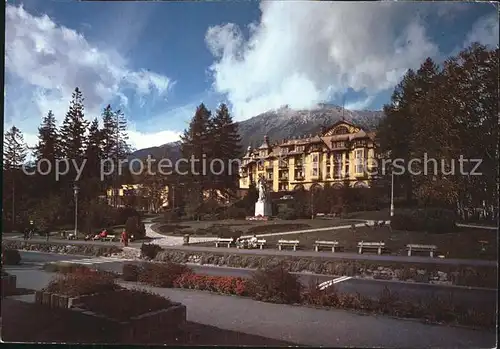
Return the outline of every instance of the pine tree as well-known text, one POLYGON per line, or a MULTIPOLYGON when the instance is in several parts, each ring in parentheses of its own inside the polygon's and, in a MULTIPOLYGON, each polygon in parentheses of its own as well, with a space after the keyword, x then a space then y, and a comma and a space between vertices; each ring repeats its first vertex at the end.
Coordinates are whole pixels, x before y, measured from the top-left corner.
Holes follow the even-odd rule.
POLYGON ((190 162, 181 171, 188 172, 183 181, 189 184, 191 192, 190 197, 192 198, 196 196, 199 198, 196 202, 203 203, 203 192, 208 189, 212 189, 212 184, 210 178, 207 174, 210 169, 203 166, 204 158, 207 166, 212 156, 212 147, 213 143, 211 139, 211 113, 202 102, 197 109, 190 123, 188 128, 181 137, 181 151, 183 158, 190 162), (197 161, 191 163, 192 158, 197 161))
MULTIPOLYGON (((225 195, 229 191, 234 190, 238 188, 238 163, 232 160, 238 159, 241 152, 241 139, 238 132, 238 125, 234 123, 227 107, 225 104, 221 104, 211 122, 212 159, 220 159, 224 166, 222 174, 214 176, 214 182, 216 189, 221 190, 225 195)), ((213 168, 218 172, 223 169, 213 168)))
MULTIPOLYGON (((50 109, 48 113, 42 120, 42 122, 38 130, 38 142, 34 149, 33 154, 36 162, 39 163, 41 172, 45 173, 50 169, 54 170, 56 161, 61 157, 61 146, 55 117, 52 111, 50 109)), ((45 195, 54 191, 55 190, 56 182, 52 172, 47 176, 43 176, 42 181, 45 195)))
MULTIPOLYGON (((17 182, 16 177, 21 176, 21 167, 25 162, 27 154, 27 145, 25 144, 23 135, 17 127, 13 126, 6 133, 4 136, 4 144, 3 161, 4 175, 5 175, 3 184, 10 183, 11 187, 9 191, 11 195, 11 221, 13 225, 16 223, 16 186, 17 182)), ((4 191, 3 199, 7 198, 4 191)))
POLYGON ((117 206, 117 196, 118 194, 117 187, 119 183, 118 172, 118 166, 121 160, 125 159, 132 151, 132 147, 128 144, 127 123, 125 116, 120 110, 113 111, 111 106, 109 104, 102 112, 103 129, 102 130, 102 150, 103 158, 112 161, 114 170, 112 175, 105 180, 105 184, 113 189, 113 196, 112 198, 113 206, 117 206))
MULTIPOLYGON (((86 134, 87 128, 89 124, 84 115, 84 107, 83 103, 84 99, 82 94, 78 87, 77 87, 72 95, 72 100, 70 103, 70 107, 63 122, 60 132, 61 137, 62 155, 70 161, 74 160, 79 166, 82 162, 85 154, 86 134)), ((74 178, 74 173, 69 172, 73 175, 69 178, 74 178)))

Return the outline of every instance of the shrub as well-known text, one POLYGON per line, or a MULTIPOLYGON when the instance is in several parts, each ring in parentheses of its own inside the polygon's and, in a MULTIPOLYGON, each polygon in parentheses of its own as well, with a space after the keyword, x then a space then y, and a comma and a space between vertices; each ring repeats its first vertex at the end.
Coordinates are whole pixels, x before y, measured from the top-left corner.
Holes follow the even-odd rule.
POLYGON ((2 264, 5 265, 16 265, 20 264, 21 258, 20 254, 18 250, 6 248, 2 247, 2 264))
POLYGON ((69 296, 78 296, 109 292, 122 288, 115 283, 114 279, 111 275, 107 275, 88 269, 80 269, 71 273, 59 275, 56 279, 52 280, 45 289, 46 291, 69 296))
POLYGON ((122 277, 124 281, 138 281, 139 278, 140 268, 138 265, 132 264, 124 264, 122 270, 122 277))
POLYGON ((164 221, 168 223, 172 223, 179 222, 180 220, 180 212, 177 210, 169 210, 164 212, 163 217, 164 221))
POLYGON ((134 236, 138 235, 139 231, 139 221, 137 216, 132 216, 127 219, 125 225, 125 229, 128 235, 134 235, 134 236))
POLYGON ((278 213, 277 216, 279 219, 288 220, 293 220, 297 219, 297 215, 295 210, 291 208, 281 208, 278 213))
POLYGON ((163 250, 159 245, 155 244, 147 244, 143 243, 141 246, 141 257, 145 257, 150 259, 154 259, 159 252, 163 250))
POLYGON ((267 301, 277 303, 284 303, 289 304, 299 302, 302 286, 298 279, 295 275, 289 273, 284 264, 280 263, 277 267, 257 271, 253 274, 249 284, 249 291, 251 296, 256 300, 267 301))
POLYGON ((125 225, 129 217, 137 217, 138 221, 140 221, 140 215, 134 208, 130 207, 121 207, 116 210, 114 214, 114 225, 125 225))
POLYGON ((173 287, 210 291, 225 294, 229 294, 243 296, 247 294, 247 285, 248 281, 242 278, 227 276, 217 276, 201 275, 190 273, 184 273, 175 279, 173 283, 173 287))
POLYGON ((169 262, 164 264, 146 263, 145 262, 139 272, 139 276, 138 281, 146 283, 152 286, 161 287, 172 287, 175 279, 184 274, 192 273, 191 269, 185 265, 169 262))
POLYGON ((247 216, 246 215, 247 212, 245 208, 242 208, 234 206, 230 206, 230 207, 226 209, 225 214, 226 218, 231 219, 243 219, 247 216))

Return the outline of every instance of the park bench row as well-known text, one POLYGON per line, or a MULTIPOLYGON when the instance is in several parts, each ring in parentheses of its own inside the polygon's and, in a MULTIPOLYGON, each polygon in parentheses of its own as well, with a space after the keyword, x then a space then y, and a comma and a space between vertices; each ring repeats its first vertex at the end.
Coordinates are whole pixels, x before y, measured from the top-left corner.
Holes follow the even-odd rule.
MULTIPOLYGON (((361 241, 357 243, 358 253, 362 254, 364 250, 376 250, 377 254, 381 255, 383 251, 386 247, 384 242, 369 242, 361 241)), ((437 246, 433 245, 411 244, 407 245, 408 256, 412 256, 412 252, 429 252, 430 257, 434 257, 434 254, 437 250, 437 246)), ((338 241, 318 241, 313 244, 315 252, 319 252, 321 248, 331 248, 332 253, 344 248, 338 241)), ((282 250, 286 247, 292 248, 295 252, 300 245, 300 240, 279 240, 277 243, 278 250, 282 250)), ((233 238, 218 238, 215 242, 215 247, 225 246, 229 249, 234 242, 233 238)), ((267 241, 262 239, 256 241, 256 245, 261 249, 263 249, 267 241)))

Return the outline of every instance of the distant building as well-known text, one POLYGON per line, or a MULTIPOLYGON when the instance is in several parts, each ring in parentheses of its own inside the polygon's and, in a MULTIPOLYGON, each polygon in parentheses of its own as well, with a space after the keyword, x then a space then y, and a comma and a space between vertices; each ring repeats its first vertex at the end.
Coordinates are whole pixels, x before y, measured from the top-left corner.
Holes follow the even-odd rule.
POLYGON ((159 203, 154 202, 148 195, 141 184, 124 184, 119 188, 115 189, 116 193, 115 194, 113 188, 109 188, 107 191, 107 203, 112 206, 123 207, 129 205, 134 206, 136 209, 146 211, 155 211, 169 207, 168 189, 167 185, 161 193, 161 199, 159 203))
POLYGON ((375 133, 365 131, 361 127, 346 121, 339 121, 317 135, 285 140, 278 143, 272 143, 265 135, 263 144, 257 149, 249 148, 243 159, 242 165, 240 169, 240 189, 246 189, 261 176, 266 179, 270 189, 276 192, 283 192, 301 189, 320 188, 329 183, 334 187, 339 188, 347 184, 353 187, 370 187, 374 177, 367 173, 370 162, 375 159, 376 153, 375 133))

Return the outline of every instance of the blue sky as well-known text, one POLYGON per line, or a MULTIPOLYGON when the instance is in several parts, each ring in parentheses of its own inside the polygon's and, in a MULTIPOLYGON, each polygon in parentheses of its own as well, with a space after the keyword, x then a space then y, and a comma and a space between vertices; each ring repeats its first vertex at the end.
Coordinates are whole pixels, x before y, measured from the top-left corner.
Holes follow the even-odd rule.
POLYGON ((86 98, 87 118, 95 118, 108 102, 124 110, 130 124, 130 140, 136 148, 160 145, 176 139, 186 126, 196 107, 202 101, 214 110, 219 102, 228 102, 236 120, 242 120, 286 104, 293 108, 309 108, 321 102, 341 104, 344 98, 349 109, 379 109, 387 102, 394 87, 408 68, 416 68, 428 55, 440 62, 472 41, 497 46, 498 42, 498 19, 494 5, 473 3, 341 3, 220 1, 216 2, 85 2, 27 0, 23 1, 8 1, 6 17, 6 95, 5 122, 7 127, 14 124, 22 129, 29 144, 36 141, 36 129, 42 116, 51 108, 59 121, 64 118, 71 92, 78 85, 86 98))

